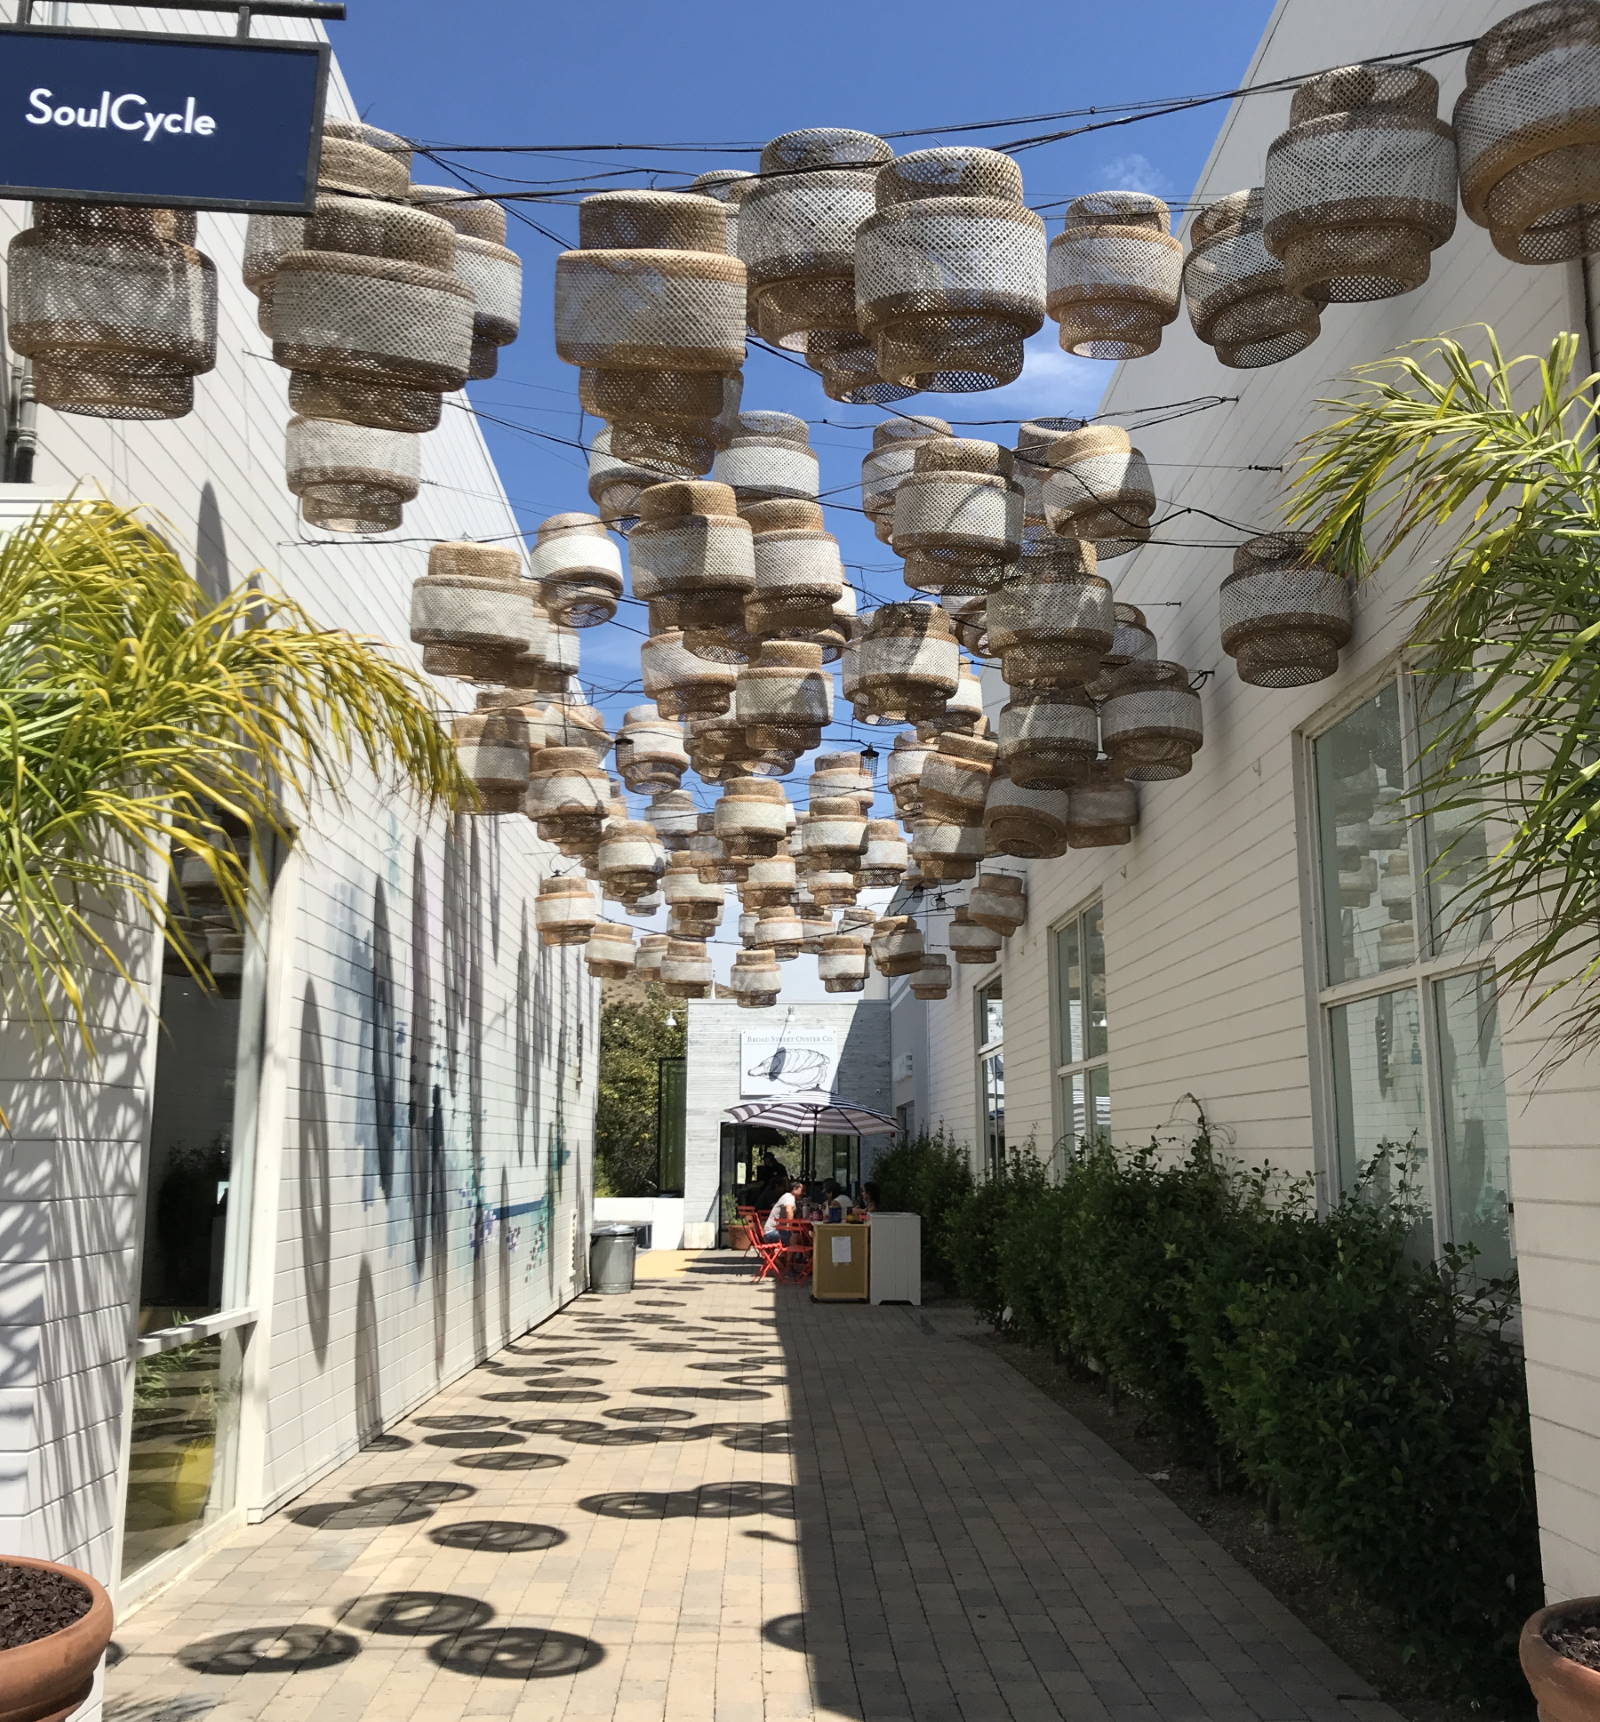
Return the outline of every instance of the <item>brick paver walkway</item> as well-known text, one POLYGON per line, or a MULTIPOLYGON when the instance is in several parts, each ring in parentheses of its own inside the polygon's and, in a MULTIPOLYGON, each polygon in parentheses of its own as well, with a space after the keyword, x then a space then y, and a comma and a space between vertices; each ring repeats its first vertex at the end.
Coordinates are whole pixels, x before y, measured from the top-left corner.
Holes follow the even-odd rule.
POLYGON ((752 1285, 744 1265, 701 1256, 675 1277, 649 1277, 630 1298, 588 1297, 467 1377, 273 1520, 250 1530, 118 1627, 123 1659, 109 1676, 107 1716, 151 1722, 484 1722, 513 1715, 558 1722, 1055 1722, 1398 1722, 1370 1690, 1155 1488, 997 1358, 963 1339, 962 1317, 906 1309, 812 1305, 801 1289, 752 1285))

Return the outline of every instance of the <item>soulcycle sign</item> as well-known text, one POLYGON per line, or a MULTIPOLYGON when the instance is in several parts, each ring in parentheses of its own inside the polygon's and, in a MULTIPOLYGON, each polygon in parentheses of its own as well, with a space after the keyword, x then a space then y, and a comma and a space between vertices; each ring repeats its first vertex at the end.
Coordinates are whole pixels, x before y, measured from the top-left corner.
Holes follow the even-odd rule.
POLYGON ((328 58, 328 45, 135 34, 87 34, 26 26, 0 29, 0 197, 100 201, 227 210, 296 213, 310 211, 314 198, 328 58))

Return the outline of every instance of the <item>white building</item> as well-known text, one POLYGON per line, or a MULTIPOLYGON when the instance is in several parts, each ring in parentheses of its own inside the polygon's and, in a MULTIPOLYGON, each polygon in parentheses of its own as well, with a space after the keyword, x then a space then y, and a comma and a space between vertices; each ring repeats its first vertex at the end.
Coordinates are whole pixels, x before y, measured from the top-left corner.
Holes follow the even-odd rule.
MULTIPOLYGON (((18 1023, 0 1024, 0 1102, 12 1125, 0 1155, 0 1549, 76 1563, 109 1584, 123 1609, 235 1525, 282 1507, 406 1411, 574 1295, 584 1282, 598 1006, 579 950, 542 950, 534 931, 533 898, 554 857, 523 818, 423 818, 373 782, 352 781, 345 803, 316 809, 279 866, 234 999, 207 999, 179 975, 164 977, 156 933, 142 925, 127 932, 129 967, 161 997, 165 1028, 130 990, 99 999, 101 1063, 90 1068, 69 1036, 53 1050, 18 1023)), ((216 261, 221 291, 219 358, 191 416, 172 423, 120 423, 41 412, 35 483, 4 490, 7 528, 51 496, 97 494, 156 512, 218 594, 262 572, 326 623, 407 645, 409 592, 432 540, 513 535, 517 528, 475 420, 454 396, 423 448, 424 486, 394 543, 338 539, 302 527, 284 483, 285 373, 271 362, 241 270, 244 217, 202 215, 199 245, 216 261)), ((129 29, 206 28, 190 16, 78 6, 73 22, 129 29)), ((24 205, 0 204, 7 239, 26 220, 24 205)), ((474 690, 444 683, 448 705, 469 710, 474 690)), ((292 37, 304 27, 266 20, 257 31, 292 37)), ((355 112, 336 79, 332 111, 355 112)))
MULTIPOLYGON (((960 968, 948 1000, 921 1008, 893 986, 895 1103, 912 1105, 917 1128, 943 1127, 978 1155, 1031 1140, 1041 1151, 1097 1127, 1126 1142, 1190 1140, 1200 1111, 1241 1159, 1316 1175, 1324 1192, 1340 1187, 1378 1143, 1415 1137, 1430 1151, 1438 1239, 1477 1243, 1487 1266, 1515 1260, 1521 1276, 1546 1582, 1553 1597, 1600 1590, 1600 1157, 1593 1142, 1600 1064, 1576 1059, 1542 1080, 1540 1026, 1502 1005, 1495 1031, 1486 939, 1429 946, 1422 854, 1403 877, 1339 880, 1337 781, 1372 769, 1381 788, 1401 780, 1412 754, 1412 690, 1397 677, 1415 571, 1394 564, 1359 594, 1356 633, 1335 678, 1287 693, 1244 686, 1219 646, 1218 593, 1235 541, 1275 526, 1295 445, 1352 368, 1418 338, 1488 322, 1509 354, 1545 351, 1559 330, 1582 331, 1596 370, 1596 305, 1583 266, 1525 267, 1506 261, 1464 216, 1421 290, 1374 304, 1329 307, 1320 338, 1302 355, 1263 370, 1225 370, 1181 318, 1152 356, 1123 365, 1113 377, 1102 413, 1220 394, 1238 399, 1136 434, 1154 468, 1163 517, 1191 507, 1138 553, 1104 565, 1121 599, 1144 607, 1164 657, 1213 674, 1203 689, 1205 743, 1188 777, 1142 787, 1142 816, 1132 844, 1003 867, 1027 874, 1028 918, 992 970, 960 968)), ((1522 0, 1281 0, 1244 85, 1472 38, 1522 0)), ((1287 88, 1236 101, 1198 181, 1195 204, 1261 183, 1267 148, 1289 120, 1287 88)), ((1447 118, 1463 81, 1464 54, 1432 60, 1447 118)), ((1405 837, 1374 840, 1373 868, 1405 837)))

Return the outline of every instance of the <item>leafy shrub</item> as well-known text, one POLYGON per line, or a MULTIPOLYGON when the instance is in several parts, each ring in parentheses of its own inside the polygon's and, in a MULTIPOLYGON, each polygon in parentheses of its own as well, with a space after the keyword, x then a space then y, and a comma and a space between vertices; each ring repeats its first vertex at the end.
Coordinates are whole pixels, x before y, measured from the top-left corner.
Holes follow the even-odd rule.
POLYGON ((920 1214, 922 1218, 923 1272, 925 1279, 949 1283, 953 1270, 944 1246, 944 1215, 968 1201, 974 1188, 968 1151, 940 1134, 903 1138, 879 1154, 873 1165, 872 1179, 878 1186, 883 1210, 920 1214))

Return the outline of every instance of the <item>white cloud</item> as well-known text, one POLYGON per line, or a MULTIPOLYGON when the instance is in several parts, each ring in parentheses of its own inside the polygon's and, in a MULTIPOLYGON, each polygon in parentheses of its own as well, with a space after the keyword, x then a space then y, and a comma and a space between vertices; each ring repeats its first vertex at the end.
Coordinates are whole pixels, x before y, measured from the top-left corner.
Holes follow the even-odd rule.
POLYGON ((1167 198, 1173 196, 1173 188, 1168 178, 1142 153, 1132 152, 1100 163, 1097 169, 1101 183, 1096 189, 1134 191, 1167 198))
POLYGON ((1056 324, 1048 321, 1043 330, 1026 343, 1024 368, 1020 377, 1002 389, 964 397, 939 397, 948 403, 951 417, 1090 416, 1096 409, 1114 368, 1107 363, 1070 356, 1060 348, 1056 324), (958 398, 972 404, 974 410, 970 412, 956 406, 958 398))

